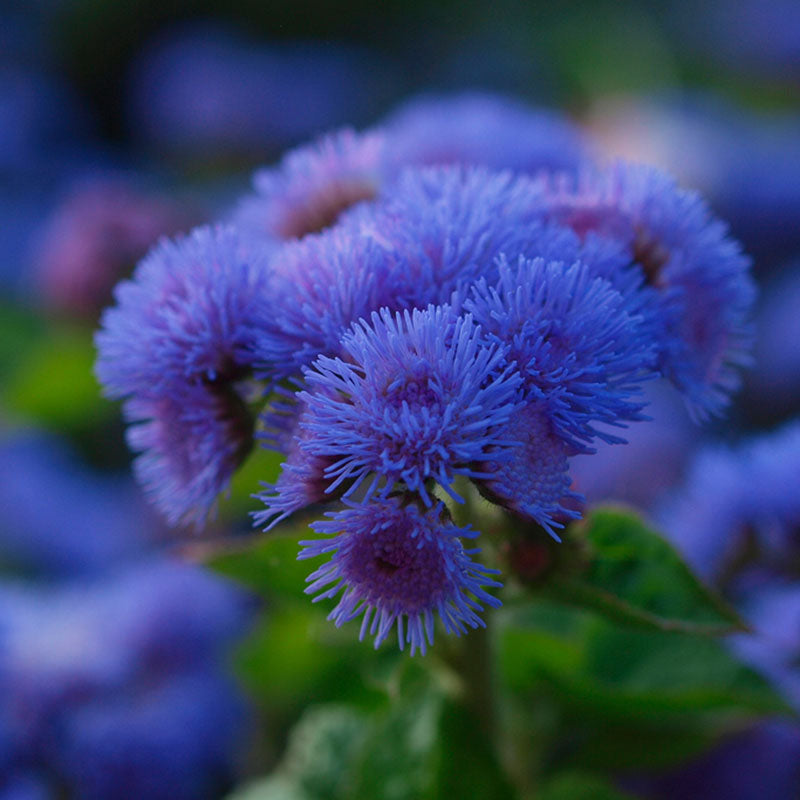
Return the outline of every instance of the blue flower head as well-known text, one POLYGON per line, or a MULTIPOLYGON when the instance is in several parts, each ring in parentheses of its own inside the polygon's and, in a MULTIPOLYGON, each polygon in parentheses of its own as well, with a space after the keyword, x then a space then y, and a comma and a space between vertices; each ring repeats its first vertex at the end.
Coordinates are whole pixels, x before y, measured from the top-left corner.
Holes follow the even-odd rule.
POLYGON ((749 261, 741 252, 737 243, 727 237, 726 225, 713 217, 699 194, 678 188, 671 177, 653 168, 619 162, 604 170, 586 168, 577 179, 564 175, 540 179, 551 219, 571 227, 582 237, 591 232, 620 241, 627 247, 649 286, 656 288, 659 301, 657 309, 665 330, 659 345, 660 369, 685 395, 694 414, 700 418, 722 411, 739 382, 738 368, 747 362, 751 333, 749 319, 755 288, 748 273, 749 261))
POLYGON ((219 495, 227 487, 232 476, 250 451, 253 441, 253 420, 247 405, 232 385, 199 382, 185 383, 177 381, 173 385, 164 387, 162 392, 149 395, 140 394, 128 400, 123 407, 126 420, 132 424, 127 433, 127 441, 132 450, 141 454, 134 460, 134 472, 152 501, 171 524, 186 523, 200 524, 212 509, 219 495))
POLYGON ((524 381, 527 397, 546 407, 556 430, 576 447, 597 437, 612 441, 621 440, 593 426, 598 422, 614 425, 642 418, 641 382, 653 376, 653 345, 640 324, 642 318, 626 313, 626 299, 604 279, 593 275, 588 266, 577 262, 569 266, 540 259, 526 260, 522 258, 513 267, 502 255, 498 261, 499 281, 494 287, 481 278, 463 304, 492 340, 508 347, 508 358, 516 363, 524 381))
POLYGON ((504 352, 495 345, 483 344, 480 331, 469 316, 455 318, 448 307, 432 307, 394 315, 386 311, 372 315, 371 324, 361 320, 342 340, 345 360, 320 357, 305 374, 309 390, 299 395, 308 407, 308 416, 300 425, 309 435, 301 445, 309 454, 330 458, 331 464, 324 472, 330 480, 329 492, 344 484, 349 496, 365 483, 367 497, 377 491, 384 498, 398 482, 420 494, 426 505, 432 504, 428 483, 434 481, 458 500, 452 485, 456 475, 481 476, 483 461, 501 458, 503 441, 495 434, 517 408, 516 397, 521 378, 504 363, 504 352))
POLYGON ((264 490, 255 496, 264 503, 266 508, 252 516, 256 525, 265 525, 268 530, 293 513, 309 506, 335 499, 327 490, 330 482, 325 472, 335 463, 331 457, 309 452, 304 445, 313 436, 307 425, 309 413, 304 403, 295 401, 293 407, 286 403, 285 413, 277 413, 274 406, 262 415, 265 431, 261 437, 263 446, 286 454, 281 467, 281 473, 274 485, 263 483, 264 490))
POLYGON ((391 114, 386 121, 387 151, 398 165, 446 165, 457 164, 483 166, 495 169, 510 169, 522 172, 535 172, 541 169, 575 169, 586 154, 587 148, 577 128, 559 113, 531 108, 524 104, 502 96, 478 92, 468 92, 449 96, 423 95, 413 99, 391 114))
POLYGON ((515 257, 536 247, 536 237, 544 217, 540 193, 532 180, 509 172, 492 172, 482 168, 432 167, 406 170, 396 183, 388 188, 381 203, 354 216, 349 221, 359 229, 360 236, 369 236, 384 247, 395 266, 388 280, 407 306, 425 307, 429 303, 447 303, 453 291, 461 285, 468 284, 492 270, 495 258, 503 252, 515 257))
POLYGON ((553 430, 552 417, 547 407, 540 401, 533 400, 518 411, 498 433, 508 443, 508 451, 502 459, 488 461, 484 468, 485 475, 475 480, 479 489, 487 498, 520 516, 538 523, 554 538, 560 541, 554 529, 564 527, 564 520, 580 517, 576 507, 584 498, 571 490, 568 456, 575 455, 575 449, 553 430))
POLYGON ((397 306, 392 289, 392 274, 397 266, 384 249, 369 237, 362 236, 355 227, 338 225, 320 234, 309 235, 298 241, 287 242, 275 254, 270 263, 273 278, 272 301, 261 304, 257 348, 259 374, 272 383, 297 375, 320 354, 335 356, 341 352, 341 337, 351 324, 384 306, 397 306))
POLYGON ((378 194, 383 177, 384 140, 379 132, 360 135, 348 128, 325 136, 312 144, 295 149, 285 156, 278 167, 257 172, 254 178, 256 194, 243 200, 231 220, 243 230, 254 235, 280 241, 295 238, 323 230, 333 224, 344 210, 357 203, 374 198, 378 194))
POLYGON ((313 529, 332 538, 300 542, 304 547, 298 558, 307 558, 332 553, 331 559, 308 577, 307 594, 317 594, 315 601, 343 594, 329 617, 339 626, 362 615, 361 636, 374 635, 376 648, 382 643, 396 625, 400 648, 410 643, 412 656, 418 648, 423 654, 434 639, 434 617, 438 614, 447 632, 457 634, 485 624, 478 615, 484 604, 495 607, 501 604, 483 588, 501 586, 490 576, 496 572, 473 562, 468 556, 477 550, 465 550, 458 537, 473 537, 477 533, 469 528, 457 528, 445 518, 442 503, 423 511, 414 503, 392 497, 351 507, 328 515, 332 519, 312 524, 313 529))
POLYGON ((244 241, 232 228, 207 227, 176 241, 164 241, 139 264, 132 280, 121 284, 116 291, 118 305, 103 314, 103 328, 95 335, 99 354, 95 371, 109 396, 126 397, 125 416, 137 425, 128 433, 132 449, 143 452, 135 464, 138 477, 170 522, 202 520, 252 445, 252 423, 240 385, 249 374, 254 358, 254 342, 263 306, 268 300, 268 273, 263 252, 255 243, 244 241))
POLYGON ((244 240, 234 229, 227 227, 200 227, 187 236, 173 241, 163 240, 137 267, 132 280, 119 284, 115 292, 117 305, 103 313, 101 330, 95 335, 98 354, 96 373, 107 394, 117 398, 155 390, 181 380, 223 381, 241 376, 253 362, 252 348, 258 320, 257 311, 268 300, 268 274, 265 253, 257 243, 244 240))

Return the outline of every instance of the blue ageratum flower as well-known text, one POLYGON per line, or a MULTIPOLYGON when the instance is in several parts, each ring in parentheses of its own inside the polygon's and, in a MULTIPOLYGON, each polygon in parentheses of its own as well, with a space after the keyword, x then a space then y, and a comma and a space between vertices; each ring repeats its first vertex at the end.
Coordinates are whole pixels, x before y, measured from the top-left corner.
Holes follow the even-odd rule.
POLYGON ((385 306, 397 308, 400 301, 393 294, 393 275, 399 268, 383 247, 351 226, 338 225, 320 234, 311 234, 298 241, 287 242, 275 254, 270 263, 272 274, 272 298, 261 304, 257 345, 257 373, 273 384, 285 378, 296 376, 320 354, 335 356, 341 352, 341 337, 354 322, 385 306))
POLYGON ((649 285, 656 290, 659 300, 657 308, 665 332, 659 343, 660 369, 685 395, 694 414, 700 419, 723 411, 731 393, 739 384, 739 368, 747 363, 751 334, 749 318, 754 297, 754 285, 748 273, 749 263, 736 242, 728 238, 725 224, 713 217, 699 194, 680 189, 671 177, 653 168, 619 162, 606 169, 586 168, 576 179, 568 175, 539 178, 550 218, 573 229, 582 237, 591 232, 623 242, 649 285))
POLYGON ((306 445, 314 434, 308 427, 309 412, 305 404, 294 399, 293 404, 285 404, 285 413, 277 412, 274 405, 262 414, 262 420, 265 430, 259 437, 265 447, 278 451, 285 455, 280 474, 274 485, 262 482, 263 491, 255 496, 265 504, 265 509, 253 515, 254 523, 268 530, 296 511, 331 500, 343 491, 332 494, 327 491, 330 481, 326 471, 335 464, 332 457, 309 452, 306 445))
POLYGON ((114 292, 117 305, 105 311, 95 340, 98 350, 96 373, 108 396, 117 398, 153 391, 176 380, 217 382, 229 380, 247 372, 253 360, 253 345, 258 322, 258 309, 269 300, 267 259, 264 250, 258 243, 244 239, 231 227, 200 227, 186 237, 163 241, 140 262, 131 280, 120 283, 114 292))
POLYGON ((375 636, 376 649, 396 626, 400 649, 410 643, 412 656, 417 649, 424 654, 434 638, 434 621, 437 614, 448 633, 458 634, 485 624, 478 614, 483 610, 482 604, 497 607, 501 603, 485 591, 485 587, 497 587, 501 585, 491 577, 496 571, 472 562, 469 556, 477 551, 464 549, 458 537, 473 537, 478 533, 468 527, 459 529, 447 519, 441 503, 423 511, 413 501, 392 497, 348 508, 328 515, 332 519, 313 523, 314 531, 332 538, 300 542, 303 548, 298 557, 302 559, 331 554, 331 559, 308 577, 307 593, 316 594, 315 601, 343 594, 329 617, 338 626, 363 615, 360 638, 375 636))
POLYGON ((507 97, 481 92, 467 92, 453 95, 422 95, 411 100, 392 113, 385 122, 388 153, 397 165, 442 165, 463 164, 533 173, 542 169, 559 170, 575 169, 587 153, 587 147, 578 129, 561 114, 548 110, 533 108, 507 97))
POLYGON ((334 224, 342 212, 360 202, 373 199, 378 193, 384 178, 384 139, 380 132, 358 134, 350 129, 344 129, 288 153, 277 167, 258 171, 254 177, 255 194, 242 201, 233 216, 232 222, 243 230, 254 235, 278 241, 302 237, 322 230, 334 224))
POLYGON ((249 377, 254 359, 254 344, 264 305, 269 303, 269 276, 265 254, 256 243, 242 239, 231 227, 205 227, 177 241, 163 241, 138 266, 132 280, 122 283, 116 290, 117 306, 105 311, 96 340, 98 351, 96 374, 109 397, 126 397, 124 416, 136 425, 128 432, 132 449, 142 452, 135 469, 142 483, 170 522, 202 520, 252 445, 252 424, 243 381, 249 377))
POLYGON ((366 495, 387 496, 397 482, 420 494, 426 505, 432 505, 429 482, 435 481, 449 494, 459 500, 452 485, 456 475, 482 476, 484 461, 502 459, 503 440, 495 434, 517 409, 516 395, 522 379, 504 360, 504 351, 497 346, 483 343, 480 330, 469 316, 455 318, 448 307, 432 307, 394 315, 385 310, 372 316, 371 324, 361 320, 342 340, 344 360, 320 357, 305 375, 309 390, 299 394, 309 411, 299 427, 309 436, 300 446, 310 454, 327 458, 332 462, 325 470, 330 492, 346 486, 346 497, 365 485, 366 495))
POLYGON ((617 437, 595 427, 596 423, 615 426, 642 419, 641 383, 653 376, 654 351, 641 318, 626 312, 626 299, 603 278, 594 277, 589 267, 579 262, 569 265, 536 259, 510 264, 502 255, 498 260, 499 282, 492 286, 483 278, 475 284, 464 304, 490 340, 508 348, 508 360, 515 362, 523 378, 526 397, 546 409, 556 431, 577 448, 597 437, 610 441, 622 441, 617 437))
POLYGON ((124 404, 123 411, 126 421, 132 424, 125 435, 130 448, 139 454, 132 465, 138 480, 153 503, 171 524, 186 523, 200 524, 212 510, 217 499, 252 448, 254 420, 246 403, 233 386, 224 384, 188 383, 175 381, 173 385, 162 387, 162 392, 147 394, 141 393, 124 404))
POLYGON ((196 568, 159 559, 141 561, 137 565, 86 581, 44 585, 9 581, 0 583, 0 628, 4 639, 0 658, 0 776, 30 773, 40 777, 53 796, 108 797, 120 796, 193 798, 202 796, 231 781, 247 732, 248 715, 244 699, 228 675, 225 663, 231 644, 246 632, 251 616, 251 602, 243 593, 196 568))
POLYGON ((482 168, 431 167, 405 170, 396 183, 388 186, 379 203, 347 216, 347 223, 356 230, 359 237, 368 237, 383 247, 393 267, 386 279, 393 292, 408 307, 424 307, 429 303, 445 303, 459 286, 468 284, 492 270, 495 258, 503 252, 515 257, 535 248, 545 214, 540 192, 531 179, 508 172, 493 172, 482 168))
POLYGON ((571 479, 569 473, 569 456, 575 455, 577 449, 556 433, 550 411, 546 404, 538 400, 530 400, 496 433, 508 444, 502 458, 487 461, 484 467, 484 475, 474 478, 478 489, 488 499, 525 519, 536 522, 556 540, 561 541, 555 529, 563 528, 565 521, 579 517, 583 496, 571 490, 571 479))

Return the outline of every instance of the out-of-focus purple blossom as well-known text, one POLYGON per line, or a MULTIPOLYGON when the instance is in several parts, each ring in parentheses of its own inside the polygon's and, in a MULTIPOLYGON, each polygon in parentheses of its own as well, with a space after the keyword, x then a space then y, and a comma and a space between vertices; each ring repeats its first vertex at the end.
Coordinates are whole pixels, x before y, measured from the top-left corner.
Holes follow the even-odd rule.
POLYGON ((219 674, 201 669, 197 672, 183 674, 162 685, 109 700, 86 703, 58 723, 57 768, 66 784, 78 788, 80 796, 92 800, 102 800, 123 794, 149 800, 212 800, 228 790, 233 780, 243 741, 244 704, 231 682, 219 674))
POLYGON ((695 446, 697 433, 679 396, 667 386, 646 386, 644 393, 647 403, 645 412, 650 419, 644 423, 631 426, 625 432, 626 444, 622 447, 600 441, 595 444, 596 453, 578 455, 569 462, 575 488, 584 495, 589 506, 607 502, 621 502, 648 513, 664 494, 682 481, 683 472, 695 446))
POLYGON ((470 165, 532 173, 542 170, 573 170, 588 154, 588 148, 578 128, 562 115, 554 111, 532 108, 516 100, 491 93, 470 92, 453 95, 422 95, 409 101, 391 114, 385 121, 388 157, 400 167, 410 165, 470 165))
POLYGON ((726 225, 711 215, 702 198, 697 193, 680 189, 669 175, 643 165, 617 162, 606 168, 585 167, 577 178, 566 174, 539 178, 551 219, 572 228, 581 237, 593 232, 623 243, 642 272, 646 285, 655 288, 659 303, 656 312, 665 328, 659 343, 659 365, 663 373, 683 392, 692 411, 700 419, 722 412, 740 381, 739 368, 748 362, 751 334, 749 317, 756 292, 749 274, 749 259, 743 255, 738 244, 727 236, 726 225))
POLYGON ((784 414, 788 412, 800 413, 800 312, 800 262, 795 262, 765 287, 758 310, 756 322, 756 339, 753 368, 747 373, 745 384, 745 399, 760 413, 784 414))
POLYGON ((259 170, 254 177, 255 195, 245 198, 232 216, 232 223, 249 234, 279 241, 294 238, 321 231, 334 223, 343 211, 359 202, 372 199, 378 194, 385 176, 385 152, 383 136, 377 132, 360 135, 349 129, 344 129, 288 153, 276 168, 259 170))
POLYGON ((746 732, 729 737, 709 753, 693 760, 687 765, 668 774, 624 779, 624 786, 647 800, 674 800, 678 798, 710 800, 787 800, 798 796, 800 789, 800 728, 796 723, 771 721, 761 724, 746 732))
POLYGON ((369 53, 333 43, 309 42, 256 43, 233 31, 207 25, 168 31, 150 44, 134 63, 130 80, 130 124, 135 135, 180 157, 219 155, 269 156, 281 147, 323 130, 362 119, 369 111, 383 71, 369 53))
POLYGON ((800 246, 800 232, 796 223, 800 208, 800 115, 786 112, 756 114, 725 104, 720 98, 706 94, 657 97, 623 97, 600 100, 589 119, 590 129, 603 148, 612 156, 650 164, 674 173, 683 184, 703 191, 714 209, 731 227, 733 233, 755 257, 755 270, 762 271, 778 259, 793 255, 800 246))
POLYGON ((800 7, 792 0, 736 0, 732 2, 717 0, 704 5, 700 12, 687 6, 686 29, 691 32, 689 37, 706 57, 710 54, 726 64, 731 70, 757 73, 777 79, 797 81, 800 76, 800 7))
POLYGON ((0 66, 0 170, 7 174, 35 172, 67 156, 75 147, 80 138, 88 133, 89 125, 74 92, 53 74, 48 75, 14 66, 0 66))
POLYGON ((142 191, 131 182, 122 179, 96 178, 73 184, 36 236, 33 267, 40 296, 46 305, 59 311, 81 316, 94 316, 110 301, 112 288, 120 280, 126 277, 159 237, 172 234, 189 227, 195 220, 191 212, 166 196, 142 191))
POLYGON ((471 561, 469 555, 477 551, 464 549, 459 537, 473 537, 478 533, 469 528, 458 528, 445 518, 443 503, 422 511, 413 501, 404 503, 398 496, 348 508, 329 515, 331 519, 313 524, 314 531, 332 536, 323 540, 304 541, 299 559, 332 553, 331 560, 308 576, 306 593, 317 594, 315 601, 343 594, 329 617, 339 626, 363 615, 360 638, 368 634, 375 636, 375 648, 380 645, 396 626, 400 648, 410 643, 412 656, 417 648, 424 654, 434 638, 434 617, 438 615, 448 633, 458 634, 485 624, 479 616, 483 603, 495 607, 501 604, 483 588, 501 586, 490 576, 496 572, 471 561))
POLYGON ((78 796, 97 797, 118 796, 136 785, 138 797, 213 797, 230 778, 245 731, 246 713, 241 695, 225 676, 224 656, 233 638, 243 634, 249 618, 249 601, 242 593, 195 568, 161 561, 142 561, 138 566, 87 581, 48 586, 6 582, 0 588, 0 731, 8 732, 7 742, 0 735, 0 764, 9 776, 23 768, 43 773, 78 796))
POLYGON ((778 571, 791 570, 800 551, 800 498, 796 489, 800 478, 800 423, 795 421, 772 433, 747 441, 735 448, 707 447, 700 451, 686 477, 684 487, 667 500, 657 514, 660 525, 701 575, 711 579, 720 579, 745 554, 750 562, 760 563, 778 571))
POLYGON ((734 649, 740 657, 770 679, 796 708, 800 711, 800 582, 778 581, 771 574, 760 586, 744 595, 739 604, 742 612, 753 628, 753 633, 734 637, 732 644, 734 649))
POLYGON ((130 448, 139 454, 134 463, 134 472, 148 496, 172 525, 183 522, 201 524, 212 509, 219 495, 228 485, 233 474, 249 453, 253 442, 253 419, 245 401, 234 386, 222 384, 186 383, 177 382, 162 393, 149 395, 141 393, 125 402, 124 415, 130 425, 126 437, 130 448))
POLYGON ((53 437, 32 433, 4 435, 0 444, 0 506, 4 510, 0 519, 0 561, 29 573, 60 577, 98 573, 140 556, 146 548, 152 547, 159 535, 159 526, 133 484, 126 478, 95 474, 80 463, 68 449, 53 437))

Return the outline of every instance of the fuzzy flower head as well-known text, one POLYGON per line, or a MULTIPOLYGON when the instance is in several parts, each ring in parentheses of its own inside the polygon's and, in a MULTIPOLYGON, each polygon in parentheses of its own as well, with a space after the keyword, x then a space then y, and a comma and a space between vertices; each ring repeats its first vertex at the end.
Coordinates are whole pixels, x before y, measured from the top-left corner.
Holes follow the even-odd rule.
POLYGON ((570 489, 571 484, 568 457, 575 454, 575 448, 570 446, 554 431, 551 416, 546 406, 542 402, 532 401, 515 414, 498 434, 508 443, 508 451, 503 458, 485 463, 485 475, 475 482, 484 496, 525 519, 533 521, 542 526, 555 540, 560 541, 555 529, 564 527, 564 520, 580 517, 576 509, 584 498, 570 489))
POLYGON ((385 306, 396 307, 397 300, 393 296, 391 279, 396 265, 384 249, 369 237, 362 236, 352 226, 337 226, 320 234, 309 235, 298 241, 287 242, 275 254, 270 263, 272 275, 272 302, 262 303, 259 315, 257 349, 259 374, 272 383, 297 375, 319 355, 337 356, 341 351, 340 338, 354 322, 385 306))
POLYGON ((481 462, 501 457, 502 442, 495 433, 514 413, 520 378, 504 361, 502 349, 482 343, 481 332, 469 316, 455 318, 448 307, 432 307, 394 315, 385 310, 372 316, 370 324, 362 320, 343 339, 344 360, 320 357, 306 374, 309 391, 300 394, 310 413, 303 424, 310 436, 303 446, 310 454, 328 457, 333 462, 326 470, 330 491, 349 483, 348 496, 366 482, 367 497, 377 491, 385 498, 397 482, 420 494, 426 505, 431 505, 428 482, 433 481, 458 500, 451 485, 458 474, 473 476, 482 474, 481 462))
POLYGON ((544 213, 538 189, 532 180, 506 172, 493 172, 481 168, 439 167, 406 170, 377 205, 348 218, 348 223, 358 230, 359 236, 372 238, 385 249, 387 255, 396 265, 388 280, 395 294, 409 307, 424 307, 429 303, 447 303, 454 290, 475 280, 493 268, 494 259, 502 252, 515 256, 528 253, 542 224, 544 213))
POLYGON ((422 95, 403 105, 386 120, 387 150, 398 165, 472 165, 523 172, 535 172, 541 169, 573 170, 586 154, 586 147, 577 128, 559 113, 534 108, 502 96, 477 91, 448 96, 422 95))
POLYGON ((320 231, 332 225, 344 210, 362 201, 374 199, 381 185, 384 144, 382 135, 377 132, 360 135, 348 128, 323 137, 312 144, 295 149, 285 156, 278 167, 257 172, 254 178, 256 195, 243 200, 233 217, 233 222, 243 230, 254 235, 280 241, 295 238, 320 231))
POLYGON ((589 268, 579 262, 566 267, 563 263, 521 259, 514 267, 502 257, 498 260, 499 282, 492 287, 483 279, 475 285, 464 305, 492 340, 509 347, 508 358, 516 363, 525 383, 527 397, 544 403, 557 430, 574 445, 599 437, 614 441, 619 439, 595 428, 592 423, 601 422, 611 425, 640 419, 644 402, 639 394, 641 382, 652 376, 653 348, 637 317, 626 312, 625 299, 605 279, 593 276, 589 268))
POLYGON ((471 561, 469 557, 476 550, 465 550, 458 537, 472 537, 477 533, 469 528, 457 528, 445 518, 442 503, 423 511, 413 502, 404 504, 399 497, 347 508, 329 515, 331 519, 313 524, 314 531, 333 537, 322 540, 303 541, 299 559, 332 553, 331 560, 309 575, 306 593, 317 594, 315 601, 343 594, 329 617, 339 626, 362 615, 361 636, 374 635, 376 648, 382 643, 396 625, 400 649, 410 643, 412 656, 418 648, 423 654, 434 639, 434 617, 438 614, 447 632, 457 634, 485 624, 478 615, 484 604, 495 607, 501 604, 483 588, 501 586, 489 576, 496 572, 471 561))
POLYGON ((284 454, 285 458, 281 466, 281 473, 274 485, 262 482, 263 491, 255 496, 264 503, 265 509, 252 515, 257 526, 266 525, 267 531, 293 513, 309 506, 334 499, 327 491, 330 480, 326 476, 326 470, 334 464, 331 457, 309 452, 305 445, 313 435, 306 423, 310 414, 304 403, 297 401, 296 396, 288 403, 274 403, 260 417, 264 429, 259 435, 262 445, 284 454))
POLYGON ((585 169, 576 180, 567 175, 539 179, 551 219, 571 227, 580 237, 592 232, 624 243, 648 284, 656 290, 659 298, 658 311, 664 326, 659 355, 661 369, 685 395, 695 416, 702 418, 722 411, 739 382, 738 368, 747 363, 751 333, 748 319, 754 298, 754 285, 748 273, 749 261, 741 252, 737 243, 727 237, 726 225, 712 216, 699 194, 680 189, 670 177, 653 168, 619 162, 604 170, 585 169))
POLYGON ((141 454, 134 460, 134 473, 154 504, 171 524, 186 523, 200 524, 212 510, 218 497, 227 487, 232 476, 250 451, 253 440, 253 421, 247 405, 234 387, 225 384, 177 382, 162 393, 146 396, 138 395, 125 403, 124 410, 127 421, 133 423, 127 434, 128 443, 132 450, 141 454))
POLYGON ((201 227, 186 237, 160 243, 138 266, 132 280, 121 283, 115 293, 117 305, 103 313, 101 330, 95 335, 98 354, 96 373, 108 396, 115 397, 153 392, 160 386, 182 380, 218 381, 237 378, 250 367, 258 318, 257 311, 267 300, 268 275, 265 255, 255 243, 245 241, 230 227, 201 227))

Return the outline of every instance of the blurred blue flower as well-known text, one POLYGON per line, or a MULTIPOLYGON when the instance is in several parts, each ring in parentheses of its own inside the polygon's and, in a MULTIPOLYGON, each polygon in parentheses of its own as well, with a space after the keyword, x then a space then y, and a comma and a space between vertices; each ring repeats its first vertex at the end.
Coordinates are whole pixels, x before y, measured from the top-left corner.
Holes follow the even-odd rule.
POLYGON ((57 438, 31 431, 4 435, 0 443, 0 506, 4 509, 0 525, 0 562, 25 573, 47 577, 65 577, 97 574, 138 557, 156 544, 161 535, 160 527, 128 477, 104 475, 90 471, 57 438), (48 496, 48 502, 42 502, 42 496, 48 496))
POLYGON ((52 213, 33 237, 33 267, 37 293, 45 305, 55 310, 75 315, 92 317, 111 301, 112 287, 128 274, 158 238, 192 226, 194 214, 165 195, 142 191, 132 180, 109 176, 96 176, 71 184, 52 213))
POLYGON ((626 442, 624 448, 601 440, 594 444, 595 453, 579 454, 570 460, 570 471, 576 488, 584 495, 589 506, 609 502, 624 503, 646 513, 650 512, 668 491, 682 483, 684 471, 697 444, 697 433, 679 396, 669 386, 660 383, 645 385, 644 392, 648 422, 631 426, 625 432, 626 442))
POLYGON ((378 193, 384 177, 384 137, 378 132, 360 135, 349 129, 344 129, 289 152, 276 168, 259 170, 252 179, 257 193, 242 200, 232 216, 232 223, 248 234, 278 241, 294 238, 321 231, 334 223, 343 211, 361 201, 373 199, 378 193))
POLYGON ((793 256, 800 247, 800 235, 796 221, 800 207, 800 116, 790 111, 757 111, 735 106, 710 93, 683 93, 641 97, 634 96, 598 104, 590 119, 592 133, 610 154, 654 165, 675 174, 683 184, 703 191, 715 211, 729 224, 734 235, 753 256, 756 271, 763 272, 782 258, 793 256))
POLYGON ((753 407, 753 413, 768 413, 777 416, 800 413, 800 348, 797 344, 800 340, 800 315, 796 312, 800 305, 800 262, 794 261, 788 265, 783 272, 767 283, 762 294, 756 321, 756 337, 753 368, 747 374, 745 384, 745 396, 753 407))
POLYGON ((720 578, 746 553, 749 563, 759 563, 779 573, 793 564, 800 549, 797 532, 800 521, 800 503, 796 489, 800 468, 800 423, 794 421, 771 433, 752 438, 736 447, 708 446, 700 450, 687 474, 684 486, 665 501, 657 516, 660 525, 698 571, 707 578, 720 578))
POLYGON ((728 737, 710 752, 692 760, 686 765, 665 774, 624 780, 625 787, 650 800, 674 800, 678 798, 701 798, 705 800, 774 800, 796 797, 800 788, 800 728, 794 723, 782 721, 763 722, 748 731, 728 737))
POLYGON ((478 615, 484 604, 495 607, 501 604, 483 588, 501 586, 490 576, 496 572, 471 561, 469 557, 476 550, 464 550, 459 538, 477 535, 469 528, 458 528, 448 521, 441 503, 423 512, 411 499, 393 498, 374 501, 329 514, 332 519, 313 523, 314 530, 331 538, 302 542, 301 559, 333 553, 331 560, 308 576, 307 594, 316 594, 315 601, 343 594, 329 616, 338 626, 363 615, 360 638, 368 634, 375 636, 375 647, 379 646, 396 626, 400 649, 410 643, 412 656, 418 648, 423 654, 434 639, 434 619, 437 613, 447 632, 457 634, 485 624, 478 615))
POLYGON ((408 101, 388 116, 383 123, 386 131, 388 156, 400 167, 408 165, 471 165, 533 173, 542 170, 574 170, 588 155, 588 148, 578 128, 559 112, 529 107, 520 101, 499 95, 478 91, 447 95, 421 95, 408 101))
POLYGON ((230 781, 247 727, 244 700, 225 674, 224 656, 232 640, 243 633, 250 615, 249 602, 241 593, 194 568, 161 561, 143 561, 135 567, 86 581, 51 586, 5 582, 0 587, 0 731, 7 730, 11 749, 0 754, 0 764, 8 776, 25 769, 41 773, 76 796, 108 797, 131 791, 139 798, 211 798, 230 781))
POLYGON ((133 134, 179 158, 204 158, 235 155, 263 157, 316 132, 366 117, 386 74, 377 59, 367 51, 319 41, 258 43, 234 31, 210 25, 196 25, 167 31, 151 42, 134 62, 129 75, 129 118, 133 134))
POLYGON ((649 286, 657 289, 658 313, 666 330, 659 344, 659 365, 666 376, 684 393, 693 413, 700 419, 722 412, 740 381, 739 368, 747 363, 752 334, 749 318, 756 292, 749 274, 749 261, 741 252, 737 243, 727 237, 726 225, 712 216, 699 194, 679 188, 669 176, 651 167, 617 162, 605 169, 586 167, 576 179, 566 174, 540 180, 551 218, 583 236, 592 231, 625 244, 649 286))

